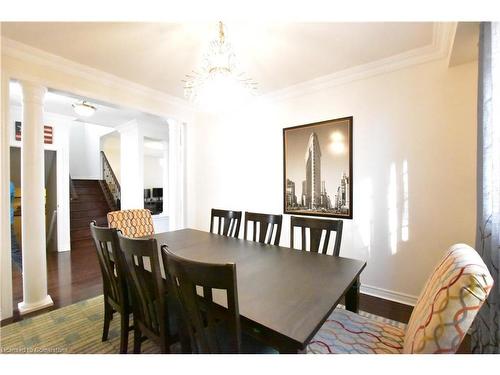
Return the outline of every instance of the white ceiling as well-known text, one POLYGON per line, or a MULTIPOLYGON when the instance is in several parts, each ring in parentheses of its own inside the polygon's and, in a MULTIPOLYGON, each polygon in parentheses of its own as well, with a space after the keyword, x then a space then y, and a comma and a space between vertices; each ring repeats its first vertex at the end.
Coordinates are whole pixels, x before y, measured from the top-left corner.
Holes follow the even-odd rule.
MULTIPOLYGON (((110 127, 117 127, 135 119, 140 123, 145 123, 163 126, 167 124, 166 120, 158 116, 131 109, 123 108, 112 104, 106 103, 89 98, 85 98, 72 94, 49 90, 44 99, 44 111, 69 117, 77 121, 110 127), (97 110, 91 117, 82 117, 77 115, 73 109, 72 104, 82 101, 83 99, 88 100, 97 110)), ((9 87, 10 95, 10 104, 17 106, 22 106, 22 93, 21 86, 15 82, 11 82, 9 87)))
MULTIPOLYGON (((242 67, 250 77, 259 83, 259 93, 264 94, 319 77, 402 53, 431 44, 433 40, 433 23, 246 23, 237 23, 227 22, 227 34, 234 47, 242 67)), ((28 45, 166 93, 174 96, 183 97, 183 80, 186 74, 197 68, 209 40, 215 36, 217 24, 201 23, 100 23, 68 22, 16 23, 2 22, 2 35, 28 45)))
POLYGON ((458 65, 474 61, 478 59, 479 28, 479 22, 459 22, 456 31, 450 59, 450 66, 458 65))

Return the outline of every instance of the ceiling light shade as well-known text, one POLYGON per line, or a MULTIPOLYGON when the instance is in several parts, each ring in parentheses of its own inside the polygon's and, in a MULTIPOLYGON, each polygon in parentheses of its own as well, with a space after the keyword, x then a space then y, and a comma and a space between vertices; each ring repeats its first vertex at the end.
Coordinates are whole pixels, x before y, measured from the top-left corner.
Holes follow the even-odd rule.
POLYGON ((224 24, 219 21, 219 32, 218 39, 213 40, 209 43, 208 50, 204 55, 202 64, 199 71, 195 71, 185 77, 184 94, 187 99, 207 110, 213 111, 217 111, 226 107, 230 108, 255 94, 256 90, 256 82, 246 77, 244 73, 238 67, 235 54, 231 45, 227 40, 224 30, 224 24))
POLYGON ((96 111, 96 107, 90 104, 86 101, 85 100, 79 103, 76 103, 72 105, 74 110, 77 115, 84 117, 89 117, 93 115, 96 111))

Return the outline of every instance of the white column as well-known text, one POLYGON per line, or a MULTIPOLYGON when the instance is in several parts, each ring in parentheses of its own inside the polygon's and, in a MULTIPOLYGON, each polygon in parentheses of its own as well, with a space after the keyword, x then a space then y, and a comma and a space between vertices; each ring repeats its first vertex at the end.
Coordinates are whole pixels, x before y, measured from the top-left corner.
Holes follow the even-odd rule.
POLYGON ((43 118, 43 101, 46 91, 44 87, 26 81, 21 83, 23 91, 23 109, 21 163, 21 193, 22 227, 23 282, 23 300, 18 306, 19 312, 23 314, 52 305, 53 301, 47 293, 46 237, 45 232, 45 203, 44 180, 44 141, 43 118))
POLYGON ((12 317, 13 313, 12 286, 11 240, 10 205, 10 133, 11 125, 9 117, 9 79, 5 76, 1 76, 0 102, 1 106, 0 147, 0 169, 1 173, 0 188, 1 192, 0 197, 0 275, 0 294, 1 298, 0 303, 0 320, 12 317))
POLYGON ((137 121, 133 120, 122 125, 117 128, 120 134, 120 175, 121 197, 121 209, 131 209, 144 208, 144 147, 143 134, 137 121))
POLYGON ((185 152, 184 148, 185 138, 185 125, 173 120, 168 120, 169 131, 168 154, 168 206, 169 224, 170 230, 173 230, 185 228, 185 152))
POLYGON ((69 131, 71 123, 68 121, 63 124, 67 126, 57 126, 57 134, 55 134, 55 140, 57 147, 57 231, 57 252, 68 251, 71 249, 70 229, 70 202, 69 179, 69 131))

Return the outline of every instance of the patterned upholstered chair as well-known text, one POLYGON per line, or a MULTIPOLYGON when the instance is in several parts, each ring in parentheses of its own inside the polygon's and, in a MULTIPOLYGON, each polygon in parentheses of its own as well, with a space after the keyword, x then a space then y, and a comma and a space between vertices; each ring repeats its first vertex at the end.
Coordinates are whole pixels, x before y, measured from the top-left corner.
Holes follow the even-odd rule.
POLYGON ((307 349, 307 353, 428 353, 455 353, 459 347, 478 311, 486 299, 493 284, 493 280, 485 264, 475 250, 464 244, 456 244, 451 247, 426 283, 409 320, 406 330, 366 318, 348 311, 336 309, 311 341, 307 349))
POLYGON ((131 209, 129 210, 125 210, 109 212, 107 215, 108 224, 110 228, 115 228, 121 231, 125 237, 135 238, 142 237, 154 234, 154 230, 151 212, 146 209, 131 209))

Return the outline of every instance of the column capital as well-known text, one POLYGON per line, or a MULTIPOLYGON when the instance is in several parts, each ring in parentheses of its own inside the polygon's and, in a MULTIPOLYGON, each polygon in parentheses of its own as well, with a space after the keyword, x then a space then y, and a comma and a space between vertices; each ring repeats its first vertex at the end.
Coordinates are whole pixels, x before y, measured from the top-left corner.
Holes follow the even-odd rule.
POLYGON ((22 88, 23 96, 23 102, 31 102, 43 104, 44 97, 47 90, 45 87, 33 82, 29 81, 19 81, 22 88))

